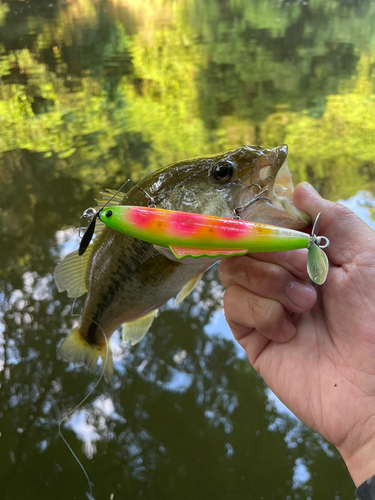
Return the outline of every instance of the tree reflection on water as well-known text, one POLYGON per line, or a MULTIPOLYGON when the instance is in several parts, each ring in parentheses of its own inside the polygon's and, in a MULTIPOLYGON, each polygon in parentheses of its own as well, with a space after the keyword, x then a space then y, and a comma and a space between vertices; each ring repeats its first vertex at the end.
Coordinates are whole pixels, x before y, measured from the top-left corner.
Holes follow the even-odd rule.
MULTIPOLYGON (((63 427, 64 434, 87 469, 100 495, 142 492, 156 498, 172 492, 188 499, 205 491, 218 495, 226 490, 226 481, 233 482, 231 494, 240 495, 249 487, 263 493, 266 475, 264 460, 278 471, 270 487, 312 492, 309 468, 313 465, 315 456, 336 456, 322 439, 314 435, 287 411, 249 368, 242 351, 232 342, 221 308, 221 287, 217 281, 215 270, 211 270, 203 286, 175 310, 167 305, 148 335, 136 348, 128 349, 120 344, 119 335, 114 335, 113 343, 115 375, 112 385, 100 384, 92 398, 70 417, 63 427), (260 475, 265 479, 253 483, 253 478, 260 475), (108 484, 104 480, 108 473, 113 480, 108 484), (270 446, 269 456, 263 449, 270 446)), ((57 433, 58 422, 93 387, 99 372, 93 375, 83 367, 68 366, 55 358, 56 346, 65 335, 71 322, 71 302, 56 293, 51 277, 41 277, 26 272, 23 288, 5 294, 3 317, 11 334, 2 338, 4 349, 2 359, 3 374, 1 412, 4 424, 1 437, 8 447, 10 460, 3 463, 5 467, 2 481, 8 498, 20 497, 28 491, 34 496, 40 491, 63 498, 85 490, 84 480, 57 433), (64 494, 58 492, 63 486, 64 494)))
MULTIPOLYGON (((0 4, 0 211, 1 244, 0 287, 0 479, 2 499, 83 498, 87 487, 82 473, 58 435, 58 424, 94 386, 100 373, 60 361, 56 356, 57 348, 73 326, 72 301, 57 291, 52 276, 57 260, 78 246, 76 233, 71 229, 101 189, 118 187, 129 177, 132 185, 150 171, 186 157, 214 153, 245 143, 272 146, 287 142, 294 180, 310 180, 325 197, 342 201, 374 227, 375 104, 373 2, 254 0, 195 1, 131 0, 5 1, 0 4)), ((200 499, 297 499, 317 498, 354 499, 354 487, 333 448, 300 423, 278 400, 249 366, 243 352, 233 341, 222 312, 223 289, 213 268, 195 292, 177 308, 168 303, 140 345, 130 348, 121 344, 119 331, 111 340, 115 372, 112 384, 100 383, 91 397, 63 425, 64 434, 94 482, 95 498, 200 499)), ((73 312, 81 311, 83 300, 78 299, 73 312)))

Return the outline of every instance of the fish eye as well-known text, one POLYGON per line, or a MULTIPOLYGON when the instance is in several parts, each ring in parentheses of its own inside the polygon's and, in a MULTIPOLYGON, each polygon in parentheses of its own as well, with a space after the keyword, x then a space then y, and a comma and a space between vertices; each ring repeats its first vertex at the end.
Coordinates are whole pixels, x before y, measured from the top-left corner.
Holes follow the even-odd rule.
POLYGON ((235 167, 233 163, 227 160, 223 160, 225 161, 221 161, 214 165, 212 172, 215 179, 220 182, 227 182, 231 179, 235 169, 235 167))
POLYGON ((110 217, 114 214, 113 213, 111 210, 108 210, 105 214, 105 216, 109 218, 110 217))

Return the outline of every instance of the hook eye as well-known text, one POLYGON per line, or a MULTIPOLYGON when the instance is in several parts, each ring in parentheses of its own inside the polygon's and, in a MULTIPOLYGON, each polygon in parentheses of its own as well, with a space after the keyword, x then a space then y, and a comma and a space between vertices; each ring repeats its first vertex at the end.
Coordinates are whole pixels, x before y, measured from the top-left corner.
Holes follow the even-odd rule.
POLYGON ((94 208, 87 208, 83 213, 82 217, 87 218, 85 219, 90 219, 95 216, 97 212, 96 211, 94 208))
POLYGON ((319 236, 321 237, 316 237, 315 243, 319 246, 319 248, 323 249, 327 248, 330 244, 330 242, 328 238, 324 236, 319 236))

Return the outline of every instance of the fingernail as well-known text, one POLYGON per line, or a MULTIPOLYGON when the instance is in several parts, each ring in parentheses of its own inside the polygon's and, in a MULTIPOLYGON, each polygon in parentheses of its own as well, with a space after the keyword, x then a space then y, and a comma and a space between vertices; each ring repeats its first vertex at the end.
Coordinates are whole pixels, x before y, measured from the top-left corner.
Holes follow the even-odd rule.
POLYGON ((288 319, 286 319, 282 327, 282 330, 284 334, 285 338, 289 339, 293 337, 296 330, 296 328, 294 324, 288 319))
POLYGON ((310 305, 313 301, 315 297, 315 292, 314 288, 310 285, 304 283, 294 282, 290 282, 287 287, 286 295, 290 301, 300 308, 304 309, 310 305))
POLYGON ((316 190, 310 183, 306 182, 305 181, 306 188, 312 193, 320 197, 320 195, 316 190))

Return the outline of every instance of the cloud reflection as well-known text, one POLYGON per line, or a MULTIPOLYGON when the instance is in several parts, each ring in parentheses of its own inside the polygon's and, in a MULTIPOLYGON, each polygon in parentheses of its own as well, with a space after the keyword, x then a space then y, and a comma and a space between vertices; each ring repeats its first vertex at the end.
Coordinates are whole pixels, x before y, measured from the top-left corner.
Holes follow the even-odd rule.
POLYGON ((375 230, 375 198, 370 192, 364 191, 359 191, 356 195, 346 200, 339 200, 338 202, 350 209, 373 229, 375 230))
POLYGON ((110 428, 110 422, 115 421, 125 424, 127 420, 117 413, 113 402, 111 398, 107 396, 100 396, 93 401, 90 407, 84 408, 77 411, 69 418, 64 427, 69 428, 75 433, 77 438, 83 443, 82 450, 88 459, 92 459, 97 451, 97 447, 96 443, 101 440, 114 440, 117 436, 110 428))

